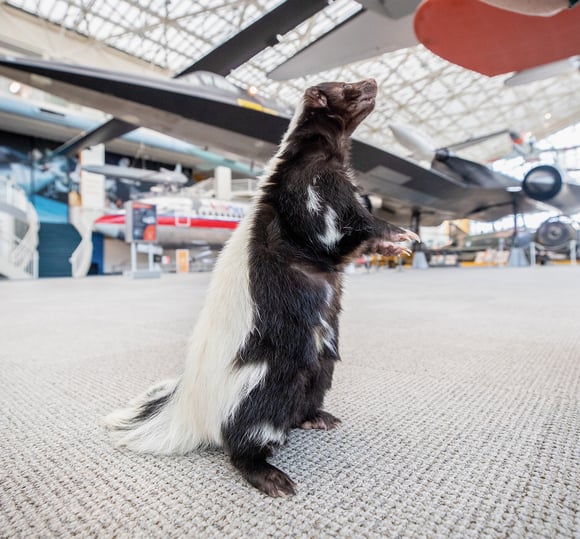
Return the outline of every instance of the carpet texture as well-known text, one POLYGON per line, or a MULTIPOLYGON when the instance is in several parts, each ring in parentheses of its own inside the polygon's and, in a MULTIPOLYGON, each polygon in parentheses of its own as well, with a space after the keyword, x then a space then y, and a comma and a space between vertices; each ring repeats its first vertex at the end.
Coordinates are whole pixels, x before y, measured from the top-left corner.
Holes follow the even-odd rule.
POLYGON ((547 267, 530 269, 472 269, 391 270, 348 276, 341 329, 342 362, 337 367, 334 386, 327 398, 327 409, 343 420, 343 428, 330 432, 293 431, 288 444, 271 459, 300 485, 296 497, 271 500, 246 484, 220 451, 205 451, 181 457, 144 456, 113 448, 97 423, 99 417, 122 405, 156 381, 179 374, 188 336, 200 309, 209 274, 170 275, 156 281, 109 277, 0 283, 0 537, 425 537, 429 538, 580 537, 580 267, 547 267))

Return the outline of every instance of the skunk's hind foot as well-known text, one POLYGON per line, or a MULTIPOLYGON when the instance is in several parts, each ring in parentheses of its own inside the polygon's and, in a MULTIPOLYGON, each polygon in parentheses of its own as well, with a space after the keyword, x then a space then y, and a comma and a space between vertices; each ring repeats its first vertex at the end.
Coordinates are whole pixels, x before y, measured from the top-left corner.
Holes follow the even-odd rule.
POLYGON ((242 474, 247 481, 259 490, 272 497, 285 497, 296 494, 297 484, 282 471, 270 464, 262 456, 252 457, 246 457, 232 456, 232 463, 242 474))

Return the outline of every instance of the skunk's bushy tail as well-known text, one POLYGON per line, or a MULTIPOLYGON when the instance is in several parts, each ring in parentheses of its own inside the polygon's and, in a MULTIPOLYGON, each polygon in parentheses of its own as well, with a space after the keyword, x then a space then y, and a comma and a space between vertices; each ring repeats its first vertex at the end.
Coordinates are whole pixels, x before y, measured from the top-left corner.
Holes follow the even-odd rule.
POLYGON ((174 379, 159 383, 152 387, 144 394, 130 402, 128 407, 114 411, 102 420, 102 424, 110 431, 117 445, 127 447, 138 452, 147 453, 166 454, 185 453, 197 446, 196 441, 180 436, 175 424, 173 411, 179 379, 174 379))

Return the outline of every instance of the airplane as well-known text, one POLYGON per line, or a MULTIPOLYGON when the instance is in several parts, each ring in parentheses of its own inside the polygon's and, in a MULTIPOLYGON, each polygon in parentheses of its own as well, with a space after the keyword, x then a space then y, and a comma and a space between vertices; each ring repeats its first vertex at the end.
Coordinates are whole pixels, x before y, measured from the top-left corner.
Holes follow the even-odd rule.
POLYGON ((317 73, 400 49, 417 45, 418 41, 413 30, 413 20, 415 11, 421 0, 357 0, 362 7, 347 19, 296 53, 284 62, 268 73, 268 77, 274 80, 287 80, 317 73))
MULTIPOLYGON (((200 86, 190 86, 177 80, 137 75, 37 59, 0 56, 0 75, 36 87, 70 101, 102 110, 121 120, 125 130, 142 125, 228 155, 232 159, 250 161, 254 166, 266 163, 274 153, 289 122, 289 117, 259 105, 249 107, 236 94, 210 93, 200 86)), ((580 187, 563 182, 561 173, 554 167, 542 168, 520 181, 444 151, 437 152, 432 167, 428 169, 411 160, 396 155, 354 138, 352 146, 352 164, 361 188, 380 202, 374 206, 377 215, 393 223, 418 230, 419 225, 436 226, 446 220, 462 218, 490 221, 518 212, 543 211, 551 206, 561 211, 573 213, 580 210, 580 187)), ((93 142, 105 140, 97 128, 86 136, 93 142)))
POLYGON ((445 254, 456 254, 458 262, 473 262, 477 257, 478 253, 492 249, 508 251, 512 246, 529 249, 533 242, 536 247, 536 259, 543 264, 550 261, 566 259, 572 256, 576 258, 580 257, 580 226, 568 217, 555 216, 545 220, 536 230, 530 230, 526 228, 510 228, 503 230, 479 234, 451 234, 452 240, 449 244, 430 249, 430 255, 445 254), (571 253, 571 244, 574 240, 575 243, 575 252, 571 253))
MULTIPOLYGON (((0 97, 0 123, 6 131, 14 132, 67 143, 38 157, 37 161, 57 160, 78 152, 81 148, 72 143, 80 133, 90 133, 103 123, 93 117, 69 108, 38 100, 24 100, 16 95, 2 94, 0 97)), ((115 153, 130 155, 142 154, 144 148, 150 159, 163 162, 169 162, 182 159, 185 165, 200 171, 211 171, 217 166, 226 166, 242 177, 259 175, 261 170, 239 160, 229 159, 223 155, 208 151, 201 147, 146 129, 137 129, 110 141, 109 150, 115 153)), ((0 163, 9 158, 10 149, 5 147, 0 153, 0 163)), ((24 162, 22 158, 12 155, 11 160, 24 162)))
MULTIPOLYGON (((245 214, 250 205, 250 198, 255 190, 255 180, 231 180, 232 189, 240 195, 230 199, 225 199, 214 197, 213 180, 209 179, 198 183, 191 187, 169 193, 158 188, 135 199, 141 202, 155 205, 157 218, 157 238, 156 243, 166 248, 222 247, 245 214), (247 190, 240 192, 239 187, 247 190)), ((102 215, 94 222, 93 229, 107 237, 125 241, 126 212, 123 208, 102 215)))
POLYGON ((576 9, 564 9, 550 16, 532 16, 497 7, 477 0, 424 0, 415 11, 414 28, 418 40, 435 54, 457 65, 490 77, 515 72, 512 76, 504 80, 504 85, 511 87, 575 71, 580 67, 578 29, 580 22, 580 11, 576 9), (489 38, 490 27, 494 29, 493 39, 489 38))
MULTIPOLYGON (((522 137, 515 130, 507 129, 473 138, 445 147, 439 147, 429 136, 410 126, 400 123, 392 123, 390 127, 396 139, 418 159, 429 160, 433 169, 471 185, 480 187, 483 196, 498 189, 508 192, 512 197, 511 202, 506 201, 506 205, 511 205, 513 214, 551 210, 555 210, 565 214, 573 214, 580 211, 580 185, 569 181, 561 167, 548 164, 540 164, 530 169, 521 181, 491 169, 481 164, 460 157, 452 150, 461 149, 499 135, 508 134, 517 150, 522 153, 527 147, 522 137)), ((484 202, 479 208, 488 216, 497 211, 497 219, 503 217, 499 206, 487 208, 484 202)), ((478 212, 477 208, 468 215, 475 220, 496 220, 492 218, 477 219, 478 212)))
POLYGON ((580 15, 577 10, 566 10, 551 17, 532 17, 508 11, 473 0, 458 1, 452 0, 356 0, 361 7, 344 21, 306 46, 268 73, 269 78, 276 80, 290 80, 381 55, 385 53, 422 44, 439 56, 453 63, 489 76, 516 72, 504 80, 504 85, 511 87, 578 70, 580 66, 576 28, 580 15), (491 42, 488 37, 489 28, 497 29, 491 42))
POLYGON ((159 185, 175 186, 185 184, 188 180, 187 176, 183 174, 181 165, 177 164, 175 170, 169 170, 163 167, 158 171, 143 169, 121 165, 114 165, 107 164, 103 165, 81 165, 81 169, 85 171, 106 176, 110 178, 114 178, 122 180, 128 180, 132 182, 144 182, 159 185))
MULTIPOLYGON (((403 146, 410 151, 413 158, 420 161, 423 160, 431 161, 434 155, 440 147, 437 144, 429 135, 410 125, 398 122, 394 122, 388 125, 396 140, 403 146)), ((473 136, 465 140, 456 143, 448 144, 444 147, 449 151, 455 151, 467 148, 481 143, 496 137, 502 136, 507 134, 511 140, 515 152, 521 155, 528 155, 532 152, 535 141, 513 129, 503 129, 497 131, 478 136, 473 136)))

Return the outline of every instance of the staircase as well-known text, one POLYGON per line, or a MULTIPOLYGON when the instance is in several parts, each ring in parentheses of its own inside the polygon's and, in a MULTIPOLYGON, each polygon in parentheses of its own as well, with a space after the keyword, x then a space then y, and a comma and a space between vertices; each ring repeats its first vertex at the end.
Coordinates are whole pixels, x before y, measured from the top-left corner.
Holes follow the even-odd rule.
POLYGON ((27 199, 25 192, 12 182, 0 177, 0 277, 12 279, 25 279, 38 277, 38 255, 37 251, 38 239, 38 217, 34 208, 27 199))
POLYGON ((39 234, 39 277, 68 277, 72 276, 71 264, 69 260, 72 254, 79 244, 81 237, 75 227, 69 224, 41 223, 39 234))
POLYGON ((99 210, 77 206, 71 206, 69 212, 70 222, 76 229, 80 235, 81 239, 70 258, 70 263, 72 267, 72 276, 77 278, 86 276, 89 272, 93 256, 93 234, 92 230, 94 221, 103 214, 103 210, 99 210))

